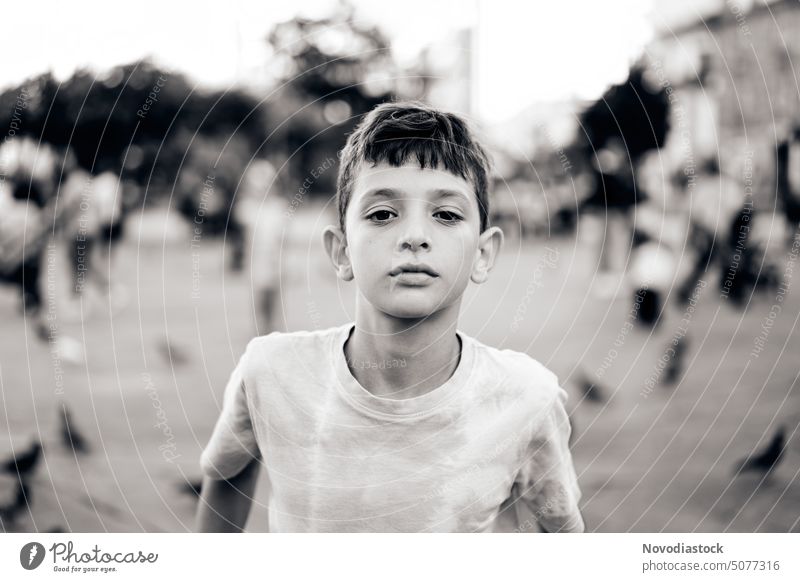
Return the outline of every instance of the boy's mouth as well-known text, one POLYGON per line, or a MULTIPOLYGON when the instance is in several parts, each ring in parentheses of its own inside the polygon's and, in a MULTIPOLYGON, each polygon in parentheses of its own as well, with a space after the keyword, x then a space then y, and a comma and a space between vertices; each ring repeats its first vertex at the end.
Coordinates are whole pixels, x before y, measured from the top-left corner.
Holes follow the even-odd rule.
POLYGON ((392 269, 389 274, 394 277, 409 275, 425 275, 431 277, 439 277, 438 273, 426 264, 420 263, 406 263, 392 269))
POLYGON ((395 268, 389 273, 393 280, 399 284, 405 286, 420 287, 429 285, 434 279, 439 277, 438 273, 427 265, 419 263, 414 264, 410 263, 406 263, 395 268))

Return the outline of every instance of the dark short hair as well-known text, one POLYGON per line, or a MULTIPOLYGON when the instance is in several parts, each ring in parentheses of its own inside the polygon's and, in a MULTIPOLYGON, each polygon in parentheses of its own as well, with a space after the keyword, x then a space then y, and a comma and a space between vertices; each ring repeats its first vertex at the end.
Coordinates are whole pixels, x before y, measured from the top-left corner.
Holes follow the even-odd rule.
POLYGON ((375 164, 385 162, 396 168, 415 160, 422 169, 428 168, 443 169, 472 183, 476 194, 480 215, 480 229, 482 233, 489 225, 489 211, 488 188, 490 161, 484 149, 474 136, 466 120, 456 114, 439 110, 418 102, 382 103, 369 112, 349 137, 341 154, 336 195, 340 226, 344 232, 346 211, 350 201, 358 167, 363 161, 375 164))

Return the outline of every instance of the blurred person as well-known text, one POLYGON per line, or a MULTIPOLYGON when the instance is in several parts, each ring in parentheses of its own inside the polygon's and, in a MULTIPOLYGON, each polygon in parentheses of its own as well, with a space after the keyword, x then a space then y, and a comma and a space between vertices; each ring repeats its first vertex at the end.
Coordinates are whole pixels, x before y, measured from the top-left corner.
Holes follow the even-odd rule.
MULTIPOLYGON (((46 204, 54 184, 56 167, 56 151, 46 143, 36 140, 29 136, 25 136, 4 141, 0 147, 3 167, 3 174, 14 178, 18 183, 35 184, 38 189, 35 201, 41 208, 46 204)), ((26 193, 22 197, 28 198, 30 194, 26 193)))
POLYGON ((91 174, 79 166, 71 152, 67 152, 63 178, 59 187, 59 195, 65 197, 78 200, 79 212, 75 213, 66 224, 64 237, 67 244, 72 276, 71 295, 77 299, 82 295, 85 279, 89 266, 89 256, 99 228, 96 219, 96 214, 91 211, 91 199, 92 178, 91 174))
POLYGON ((715 158, 704 161, 699 168, 690 205, 690 241, 695 250, 695 266, 681 289, 680 296, 684 301, 688 299, 692 288, 702 273, 714 268, 719 269, 719 288, 722 296, 739 306, 744 306, 754 291, 774 289, 778 282, 778 266, 781 245, 786 238, 784 217, 759 207, 753 202, 769 192, 769 162, 761 156, 746 162, 743 180, 723 172, 715 158))
POLYGON ((112 309, 120 309, 128 303, 128 294, 124 286, 114 280, 113 270, 115 250, 124 235, 123 187, 119 174, 109 166, 105 166, 94 178, 91 190, 93 194, 92 201, 98 226, 96 250, 95 255, 90 262, 91 275, 100 290, 112 309))
POLYGON ((746 252, 748 239, 750 235, 750 221, 753 215, 752 196, 747 196, 743 184, 721 171, 717 158, 707 158, 698 165, 693 186, 686 185, 691 197, 688 202, 689 242, 694 254, 693 267, 679 290, 679 299, 683 303, 688 301, 697 282, 704 273, 717 271, 719 278, 718 285, 724 296, 738 302, 743 299, 744 279, 748 277, 752 255, 746 252))
POLYGON ((21 311, 27 315, 34 316, 39 312, 42 302, 40 288, 40 276, 41 260, 48 234, 44 209, 43 196, 38 185, 4 180, 0 185, 0 274, 5 282, 19 286, 21 295, 21 311))
POLYGON ((347 140, 340 163, 336 198, 340 224, 324 229, 324 247, 341 281, 356 281, 356 322, 321 331, 270 334, 251 341, 227 383, 222 411, 200 463, 205 474, 197 519, 200 531, 240 531, 245 526, 260 465, 263 461, 271 481, 270 531, 430 531, 491 532, 502 509, 522 503, 537 517, 537 526, 551 532, 579 532, 585 529, 578 505, 580 491, 568 444, 570 425, 565 408, 566 395, 554 373, 526 354, 487 346, 458 330, 460 304, 469 281, 486 282, 503 243, 503 231, 488 224, 488 157, 461 117, 416 103, 384 103, 370 112, 347 140))
POLYGON ((663 157, 659 151, 653 151, 643 156, 639 161, 636 173, 644 201, 637 206, 634 218, 634 228, 628 277, 639 322, 653 326, 657 324, 671 290, 680 276, 680 260, 686 234, 686 216, 681 203, 675 194, 663 157))
POLYGON ((780 141, 776 155, 778 160, 778 193, 782 203, 782 208, 788 224, 786 246, 790 246, 794 241, 795 233, 800 223, 800 126, 796 126, 785 131, 785 139, 780 141))
POLYGON ((48 236, 47 210, 53 210, 52 191, 55 158, 48 147, 28 137, 5 140, 0 148, 0 159, 3 165, 3 174, 0 183, 0 251, 0 269, 4 274, 4 280, 20 285, 23 312, 30 314, 35 313, 41 305, 41 296, 39 286, 40 264, 48 236))
POLYGON ((176 186, 177 207, 195 229, 199 229, 203 236, 224 235, 226 251, 231 255, 225 266, 235 272, 240 272, 244 268, 245 240, 244 227, 237 218, 234 201, 237 187, 246 169, 246 160, 251 159, 249 148, 243 138, 235 135, 226 141, 216 137, 191 137, 191 143, 178 175, 176 186))
POLYGON ((636 224, 629 268, 628 276, 633 292, 633 302, 636 307, 637 321, 650 326, 656 326, 665 307, 666 299, 674 283, 678 265, 676 251, 667 237, 660 236, 667 225, 666 215, 654 203, 645 203, 637 209, 636 224))
POLYGON ((626 148, 620 139, 614 137, 599 151, 592 161, 594 168, 593 192, 581 204, 579 209, 602 218, 603 224, 601 239, 598 243, 598 260, 596 284, 595 289, 600 297, 610 297, 614 295, 625 270, 632 233, 631 209, 644 200, 643 191, 636 186, 632 160, 628 157, 626 148))
POLYGON ((91 312, 98 299, 106 299, 111 309, 121 309, 127 302, 127 290, 121 285, 113 281, 114 249, 122 238, 123 226, 122 186, 119 177, 111 168, 109 164, 101 162, 94 176, 79 166, 72 158, 65 170, 66 177, 59 188, 64 196, 80 199, 79 212, 70 222, 70 250, 73 278, 72 293, 75 298, 83 300, 82 311, 84 316, 91 312))
POLYGON ((729 227, 727 256, 722 279, 722 290, 740 306, 747 303, 755 292, 773 292, 779 283, 783 250, 786 244, 792 244, 797 224, 789 226, 786 219, 790 217, 784 206, 785 200, 781 200, 780 154, 770 141, 763 142, 771 147, 756 147, 751 151, 752 160, 746 159, 739 184, 744 193, 743 201, 729 227))
POLYGON ((277 176, 273 165, 268 160, 257 160, 251 164, 245 175, 240 192, 241 198, 235 203, 235 213, 236 221, 243 226, 244 249, 250 251, 249 271, 256 315, 256 327, 258 336, 274 331, 284 331, 278 314, 281 304, 281 261, 283 237, 286 221, 286 200, 282 185, 276 181, 277 176))
MULTIPOLYGON (((746 279, 745 288, 739 291, 742 296, 746 291, 773 293, 777 290, 783 272, 782 261, 785 242, 792 239, 797 230, 789 229, 784 215, 778 212, 754 211, 747 222, 749 226, 749 233, 744 260, 746 279)), ((731 244, 734 244, 736 233, 741 226, 741 221, 744 215, 742 210, 738 216, 738 221, 733 224, 731 235, 731 244)), ((736 258, 734 254, 731 263, 736 258)))
MULTIPOLYGON (((77 341, 58 333, 55 318, 55 298, 48 298, 53 307, 48 314, 43 308, 42 285, 41 275, 45 258, 50 262, 52 257, 46 255, 49 249, 55 248, 51 243, 52 237, 76 209, 76 200, 67 198, 59 200, 53 193, 54 156, 47 146, 37 144, 36 148, 23 147, 16 150, 23 155, 9 165, 13 175, 5 176, 0 183, 0 281, 20 287, 21 312, 35 329, 37 339, 51 342, 63 361, 78 363, 82 360, 82 349, 77 341), (48 163, 29 159, 41 155, 48 163)), ((13 154, 2 159, 14 158, 13 154)), ((0 152, 4 156, 8 152, 0 152)))

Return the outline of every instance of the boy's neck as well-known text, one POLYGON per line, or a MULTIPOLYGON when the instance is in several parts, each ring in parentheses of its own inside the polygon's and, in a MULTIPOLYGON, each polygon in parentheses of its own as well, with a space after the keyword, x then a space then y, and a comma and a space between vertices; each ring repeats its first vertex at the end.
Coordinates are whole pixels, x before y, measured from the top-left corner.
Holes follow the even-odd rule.
POLYGON ((441 386, 452 376, 460 361, 461 347, 456 331, 460 306, 459 302, 423 319, 407 319, 391 317, 363 304, 357 307, 356 326, 344 349, 346 359, 352 373, 362 386, 375 396, 393 399, 405 399, 423 395, 441 386))

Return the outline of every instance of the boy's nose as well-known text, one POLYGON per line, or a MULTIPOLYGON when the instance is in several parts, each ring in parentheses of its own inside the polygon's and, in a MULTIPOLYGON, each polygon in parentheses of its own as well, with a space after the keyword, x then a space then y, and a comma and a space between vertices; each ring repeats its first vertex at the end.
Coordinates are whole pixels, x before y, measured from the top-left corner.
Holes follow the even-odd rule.
POLYGON ((400 243, 400 250, 410 250, 413 252, 420 250, 429 250, 431 245, 431 241, 429 236, 419 228, 418 228, 407 231, 401 238, 400 243))

